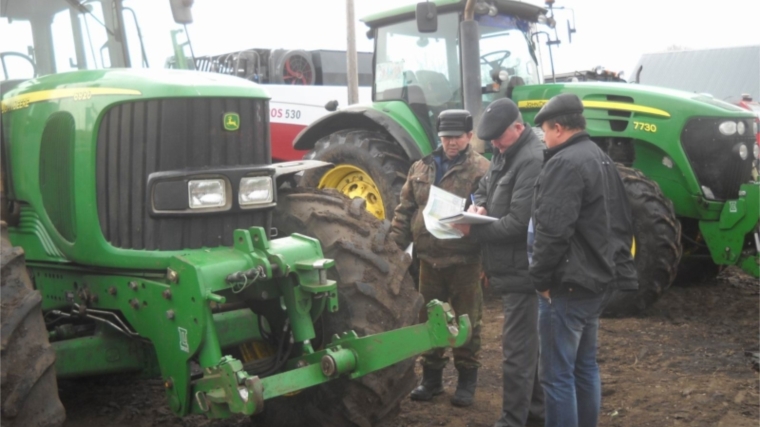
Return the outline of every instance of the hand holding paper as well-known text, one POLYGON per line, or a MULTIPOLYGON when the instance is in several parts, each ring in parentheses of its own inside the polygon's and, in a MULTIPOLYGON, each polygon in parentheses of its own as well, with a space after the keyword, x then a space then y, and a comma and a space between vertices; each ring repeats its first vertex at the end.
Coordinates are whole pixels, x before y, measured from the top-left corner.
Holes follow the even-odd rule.
MULTIPOLYGON (((431 186, 427 204, 423 212, 423 216, 427 230, 434 236, 440 239, 447 239, 460 238, 465 235, 462 230, 453 227, 449 224, 479 224, 492 222, 498 219, 482 215, 476 213, 464 212, 465 199, 434 186, 431 186)), ((482 210, 485 214, 485 209, 481 207, 476 207, 476 212, 482 210)))

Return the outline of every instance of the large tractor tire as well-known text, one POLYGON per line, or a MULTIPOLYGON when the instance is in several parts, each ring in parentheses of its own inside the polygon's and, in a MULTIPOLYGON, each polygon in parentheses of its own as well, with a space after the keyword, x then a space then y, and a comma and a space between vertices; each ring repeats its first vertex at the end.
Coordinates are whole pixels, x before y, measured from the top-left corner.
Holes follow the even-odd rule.
POLYGON ((314 169, 305 171, 300 185, 304 187, 319 188, 334 188, 351 199, 358 197, 365 199, 368 212, 380 219, 392 219, 396 207, 399 201, 399 195, 411 163, 401 147, 385 134, 378 132, 359 129, 349 129, 339 131, 318 140, 313 150, 306 155, 306 159, 319 160, 332 163, 335 167, 314 169))
POLYGON ((54 365, 55 361, 55 352, 49 342, 40 307, 41 299, 40 293, 34 290, 26 269, 24 252, 22 248, 12 246, 7 235, 7 226, 3 221, 1 235, 1 271, 0 296, 1 347, 2 363, 0 368, 1 420, 0 424, 4 427, 54 427, 62 425, 65 419, 65 411, 59 399, 54 365))
POLYGON ((639 280, 639 289, 635 292, 615 292, 603 313, 607 316, 627 316, 635 314, 652 305, 674 281, 682 253, 681 238, 681 226, 676 217, 672 202, 664 196, 657 184, 637 170, 619 165, 618 169, 626 190, 632 212, 635 242, 635 251, 634 258, 639 280))
MULTIPOLYGON (((322 313, 323 338, 326 342, 333 334, 353 330, 361 337, 416 324, 424 301, 420 294, 415 291, 407 270, 410 260, 388 237, 389 221, 381 222, 367 212, 362 199, 349 200, 333 190, 300 189, 280 195, 273 219, 280 235, 287 235, 296 232, 318 238, 322 244, 325 257, 335 260, 336 266, 328 271, 328 278, 338 282, 339 310, 335 313, 322 313)), ((263 426, 371 426, 396 414, 402 399, 415 387, 414 357, 353 381, 344 377, 319 386, 304 390, 292 397, 282 397, 266 401, 264 412, 253 420, 263 426)))

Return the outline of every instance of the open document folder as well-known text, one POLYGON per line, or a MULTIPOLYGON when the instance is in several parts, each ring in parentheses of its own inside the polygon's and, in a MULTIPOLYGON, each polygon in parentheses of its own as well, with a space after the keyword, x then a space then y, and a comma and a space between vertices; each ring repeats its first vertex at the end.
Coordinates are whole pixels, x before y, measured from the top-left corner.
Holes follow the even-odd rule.
POLYGON ((428 202, 423 211, 423 217, 427 230, 435 237, 439 239, 449 239, 460 238, 463 236, 461 232, 453 228, 448 224, 461 223, 483 223, 495 221, 496 218, 488 217, 464 212, 464 208, 467 200, 463 198, 434 186, 431 186, 428 198, 428 202), (466 222, 475 220, 471 217, 477 217, 478 222, 466 222), (443 222, 444 218, 449 222, 443 222))

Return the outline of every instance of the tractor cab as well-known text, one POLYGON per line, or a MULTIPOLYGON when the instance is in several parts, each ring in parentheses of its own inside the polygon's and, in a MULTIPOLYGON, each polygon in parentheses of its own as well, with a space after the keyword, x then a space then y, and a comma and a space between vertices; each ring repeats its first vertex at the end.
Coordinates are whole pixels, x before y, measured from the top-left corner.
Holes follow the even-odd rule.
POLYGON ((168 2, 79 0, 57 1, 37 0, 19 1, 3 0, 0 4, 0 25, 3 35, 3 50, 0 54, 1 76, 4 92, 25 80, 45 75, 80 70, 92 70, 116 68, 163 68, 165 58, 173 53, 170 30, 181 31, 183 24, 192 22, 189 9, 172 1, 171 9, 168 2))
MULTIPOLYGON (((376 15, 365 20, 375 41, 375 64, 373 98, 374 102, 401 101, 406 103, 423 126, 434 148, 440 143, 434 131, 437 116, 443 110, 465 108, 463 93, 462 53, 460 31, 460 24, 464 17, 462 4, 440 4, 437 9, 437 29, 432 32, 421 32, 413 14, 396 14, 394 22, 376 15)), ((540 17, 545 18, 545 9, 518 2, 501 1, 492 3, 476 3, 474 18, 479 27, 480 76, 482 101, 484 107, 494 100, 511 94, 515 86, 541 83, 536 50, 530 38, 540 17)))

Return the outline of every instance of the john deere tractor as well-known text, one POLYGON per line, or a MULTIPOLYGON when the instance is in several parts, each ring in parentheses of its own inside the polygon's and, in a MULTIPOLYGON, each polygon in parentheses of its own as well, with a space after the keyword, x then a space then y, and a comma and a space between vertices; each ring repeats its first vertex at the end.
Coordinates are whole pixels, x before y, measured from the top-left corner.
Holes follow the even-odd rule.
POLYGON ((258 85, 235 77, 185 71, 148 69, 164 37, 170 52, 170 29, 160 21, 172 15, 177 24, 191 23, 190 1, 1 0, 5 48, 17 43, 23 47, 0 53, 5 78, 0 84, 2 92, 2 312, 2 426, 60 426, 65 415, 57 394, 56 379, 131 372, 162 379, 168 405, 178 417, 193 413, 219 419, 235 414, 254 415, 267 425, 370 425, 389 416, 415 384, 412 357, 431 348, 463 345, 472 327, 466 315, 456 319, 446 304, 434 301, 427 305, 428 321, 417 324, 423 301, 407 273, 409 259, 388 240, 389 224, 368 215, 363 198, 351 200, 333 191, 285 191, 293 174, 325 163, 308 161, 271 165, 268 96, 258 85))
POLYGON ((433 151, 440 143, 433 129, 437 115, 446 108, 467 108, 477 119, 482 108, 499 97, 510 97, 518 104, 528 124, 546 100, 560 93, 575 92, 583 101, 590 135, 617 162, 631 201, 635 224, 635 258, 641 285, 636 294, 619 294, 608 307, 609 314, 630 314, 649 306, 672 284, 680 267, 681 277, 715 275, 722 266, 737 265, 757 278, 759 269, 758 211, 760 207, 760 184, 752 181, 752 162, 759 156, 754 140, 757 129, 751 113, 708 96, 643 86, 604 82, 543 84, 535 44, 539 35, 551 31, 553 13, 540 7, 512 0, 438 0, 405 7, 367 17, 368 35, 375 40, 373 104, 349 107, 326 116, 302 131, 294 142, 295 149, 310 150, 304 158, 330 162, 333 166, 305 171, 301 182, 308 187, 334 188, 346 194, 364 197, 371 212, 380 218, 392 216, 410 163, 433 151))

